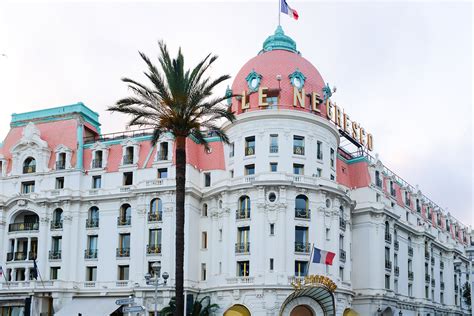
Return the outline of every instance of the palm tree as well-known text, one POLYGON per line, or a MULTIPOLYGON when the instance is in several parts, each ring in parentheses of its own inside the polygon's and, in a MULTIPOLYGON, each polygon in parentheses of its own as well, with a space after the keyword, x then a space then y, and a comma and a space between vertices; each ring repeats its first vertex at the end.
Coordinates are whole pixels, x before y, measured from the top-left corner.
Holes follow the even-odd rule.
MULTIPOLYGON (((214 303, 212 305, 210 296, 205 296, 199 300, 198 299, 199 293, 198 293, 193 303, 192 309, 191 316, 208 316, 212 315, 218 308, 219 310, 219 305, 214 303)), ((160 315, 165 316, 173 315, 176 309, 175 297, 172 297, 169 302, 169 305, 165 307, 160 311, 160 315)))
POLYGON ((213 97, 212 92, 215 87, 231 77, 225 74, 212 80, 207 74, 210 67, 216 60, 217 56, 209 54, 192 69, 184 70, 184 59, 180 48, 176 58, 172 59, 164 42, 160 40, 158 61, 161 67, 160 71, 143 52, 139 52, 141 57, 145 62, 148 68, 144 73, 148 80, 149 86, 128 78, 122 78, 134 95, 118 100, 115 105, 108 108, 109 111, 122 113, 131 116, 128 127, 153 128, 151 144, 155 146, 161 135, 168 132, 175 137, 176 187, 176 229, 175 244, 176 264, 175 268, 176 296, 176 315, 183 316, 184 306, 183 283, 185 203, 186 159, 186 139, 190 137, 207 148, 206 133, 211 131, 215 135, 220 137, 223 142, 228 143, 228 137, 220 126, 223 121, 233 121, 236 116, 222 103, 228 96, 221 96, 213 97))

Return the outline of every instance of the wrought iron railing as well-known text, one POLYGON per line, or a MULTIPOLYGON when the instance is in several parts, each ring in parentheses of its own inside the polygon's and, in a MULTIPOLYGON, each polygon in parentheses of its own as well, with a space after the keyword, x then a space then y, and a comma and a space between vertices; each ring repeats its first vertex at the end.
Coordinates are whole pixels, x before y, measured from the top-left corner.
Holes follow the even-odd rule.
POLYGON ((249 253, 250 251, 250 242, 240 242, 235 244, 235 253, 241 253, 239 254, 249 253))
POLYGON ((345 231, 346 229, 346 221, 344 219, 340 218, 339 221, 339 225, 341 230, 345 231))
POLYGON ((148 212, 148 222, 161 222, 162 220, 162 212, 148 212))
POLYGON ((311 244, 306 242, 295 242, 295 252, 304 253, 310 253, 311 248, 311 244))
POLYGON ((60 260, 61 258, 61 250, 50 250, 49 253, 49 259, 52 260, 60 260))
POLYGON ((29 251, 28 255, 28 259, 31 260, 35 260, 37 259, 37 255, 36 251, 29 251))
POLYGON ((396 276, 399 276, 399 267, 397 266, 394 267, 394 272, 396 276))
POLYGON ((98 228, 99 226, 99 218, 88 218, 90 219, 86 219, 86 228, 98 228))
POLYGON ((161 254, 161 244, 150 244, 148 245, 147 246, 147 254, 161 254))
POLYGON ((131 225, 131 216, 118 216, 117 219, 117 225, 120 226, 127 226, 131 225))
POLYGON ((15 261, 20 260, 26 260, 27 258, 27 252, 15 252, 14 255, 14 259, 15 261))
POLYGON ((36 166, 24 166, 23 169, 23 173, 26 174, 31 173, 35 173, 36 171, 36 166))
POLYGON ((58 170, 64 170, 65 168, 65 161, 57 161, 55 165, 57 171, 58 170))
POLYGON ((9 232, 22 231, 38 231, 39 229, 39 223, 37 222, 24 222, 22 223, 15 223, 9 224, 9 232))
POLYGON ((340 261, 342 262, 346 262, 346 251, 342 249, 340 249, 340 261))
POLYGON ((102 168, 102 159, 93 159, 92 162, 92 168, 102 168))
POLYGON ((85 259, 97 259, 98 257, 98 249, 86 249, 84 255, 85 259))
POLYGON ((311 210, 309 209, 295 208, 295 218, 311 219, 311 210))
POLYGON ((52 230, 57 229, 62 229, 63 227, 63 220, 53 220, 52 222, 51 220, 50 227, 52 230))
POLYGON ((391 271, 392 266, 392 262, 389 260, 385 260, 385 268, 386 270, 390 270, 391 271))
POLYGON ((116 257, 130 257, 130 248, 128 247, 121 247, 116 249, 116 257))
POLYGON ((413 280, 414 279, 414 275, 413 271, 408 271, 408 278, 409 280, 413 280))
POLYGON ((123 158, 123 165, 133 164, 133 156, 131 155, 124 155, 123 158))
POLYGON ((408 247, 408 255, 412 257, 413 255, 413 247, 409 246, 408 247))
POLYGON ((293 154, 299 155, 303 155, 305 154, 305 150, 304 146, 293 146, 293 154))
POLYGON ((5 260, 9 261, 12 261, 14 256, 14 253, 12 252, 8 252, 7 255, 7 259, 5 260))
POLYGON ((390 233, 385 233, 385 240, 387 243, 391 243, 392 237, 390 233))
POLYGON ((236 210, 236 219, 250 219, 250 214, 251 209, 249 208, 245 209, 240 209, 236 210))
POLYGON ((270 153, 278 153, 279 149, 279 147, 277 146, 270 146, 270 153))
POLYGON ((251 146, 253 147, 245 147, 245 155, 247 156, 256 154, 255 153, 255 147, 251 146))
POLYGON ((399 242, 400 241, 396 240, 394 242, 394 248, 395 250, 399 250, 399 242))

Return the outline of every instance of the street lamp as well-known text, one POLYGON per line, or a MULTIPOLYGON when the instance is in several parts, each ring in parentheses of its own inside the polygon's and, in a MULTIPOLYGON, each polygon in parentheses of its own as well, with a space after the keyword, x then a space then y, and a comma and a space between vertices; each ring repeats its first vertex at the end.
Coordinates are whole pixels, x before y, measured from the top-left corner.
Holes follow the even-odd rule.
POLYGON ((160 283, 160 281, 161 263, 157 262, 154 262, 151 267, 153 271, 153 276, 149 273, 148 272, 145 276, 146 284, 149 285, 153 285, 155 286, 154 295, 154 316, 158 316, 157 305, 157 301, 158 287, 159 285, 163 285, 163 286, 167 284, 167 279, 169 278, 169 274, 165 271, 162 276, 163 280, 163 283, 160 283))

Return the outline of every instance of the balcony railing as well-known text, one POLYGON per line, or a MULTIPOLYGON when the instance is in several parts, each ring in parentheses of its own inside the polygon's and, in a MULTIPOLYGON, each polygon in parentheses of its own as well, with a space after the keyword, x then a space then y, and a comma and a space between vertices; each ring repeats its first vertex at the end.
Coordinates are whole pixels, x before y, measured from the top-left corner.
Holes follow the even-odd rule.
POLYGON ((414 279, 414 275, 413 271, 408 271, 408 278, 409 280, 413 280, 414 279))
POLYGON ((131 216, 127 216, 123 217, 124 216, 118 216, 117 219, 117 225, 120 226, 127 226, 131 225, 131 216))
POLYGON ((295 218, 310 219, 311 217, 311 211, 312 210, 308 209, 295 208, 295 218))
POLYGON ((92 168, 102 168, 102 160, 100 159, 93 159, 92 162, 92 168))
POLYGON ((255 147, 245 147, 245 156, 254 155, 255 153, 255 147))
POLYGON ((408 247, 408 255, 412 257, 413 255, 413 247, 409 246, 408 247))
POLYGON ((443 270, 444 268, 444 262, 440 262, 440 269, 443 270))
POLYGON ((242 242, 240 243, 236 243, 235 246, 235 253, 246 254, 248 254, 250 251, 250 242, 242 242))
POLYGON ((344 219, 340 218, 339 221, 339 225, 341 230, 345 231, 346 229, 346 221, 344 219))
POLYGON ((13 259, 14 253, 12 252, 8 252, 7 255, 7 261, 12 261, 13 259))
POLYGON ((270 146, 270 153, 278 153, 279 149, 278 146, 270 146))
POLYGON ((55 165, 57 171, 58 170, 64 170, 65 168, 65 162, 63 161, 57 161, 55 165))
POLYGON ((34 251, 30 251, 28 254, 28 259, 31 260, 36 260, 37 258, 37 253, 34 251))
POLYGON ((30 223, 15 223, 9 224, 9 232, 22 231, 38 231, 39 229, 39 223, 37 222, 32 222, 30 223))
POLYGON ((50 250, 49 253, 49 259, 52 260, 60 260, 61 258, 61 250, 50 250))
POLYGON ((36 166, 24 166, 23 169, 23 173, 26 174, 31 173, 35 173, 36 171, 36 166))
POLYGON ((58 229, 62 229, 63 227, 63 220, 55 220, 51 221, 51 222, 50 226, 52 230, 58 229))
POLYGON ((133 164, 133 156, 131 155, 127 155, 123 156, 123 165, 133 164))
POLYGON ((97 259, 98 255, 98 250, 96 249, 86 249, 85 251, 84 258, 87 259, 97 259))
POLYGON ((116 257, 130 257, 130 248, 117 248, 116 251, 116 257))
POLYGON ((440 289, 443 290, 445 289, 445 284, 442 280, 440 283, 440 289))
POLYGON ((310 253, 311 247, 310 243, 302 242, 295 242, 295 252, 304 253, 310 253))
POLYGON ((239 209, 237 210, 236 211, 236 219, 250 219, 250 209, 239 209))
POLYGON ((160 152, 160 150, 157 154, 157 158, 159 161, 168 160, 168 153, 166 152, 160 152))
POLYGON ((399 250, 399 242, 400 241, 396 240, 394 242, 394 248, 395 250, 399 250))
POLYGON ((147 254, 161 254, 161 244, 150 244, 148 245, 147 246, 147 254))
POLYGON ((161 222, 162 220, 162 212, 148 212, 148 222, 161 222))
POLYGON ((392 262, 388 260, 385 260, 385 269, 391 271, 392 266, 392 262))
POLYGON ((399 276, 399 267, 397 266, 395 266, 394 269, 395 276, 399 276))
POLYGON ((428 260, 430 259, 430 253, 426 251, 425 252, 425 259, 428 260))
POLYGON ((390 233, 385 233, 385 240, 387 243, 391 243, 392 237, 390 233))
POLYGON ((99 219, 97 218, 88 218, 90 219, 86 219, 86 228, 98 228, 99 226, 99 219))
POLYGON ((431 257, 431 265, 435 265, 435 258, 433 257, 431 257))
POLYGON ((340 249, 340 261, 342 262, 346 262, 346 251, 342 249, 340 249))
POLYGON ((15 252, 14 255, 14 259, 15 261, 20 260, 26 260, 27 258, 27 252, 15 252))
POLYGON ((305 154, 305 150, 304 146, 293 146, 293 153, 297 155, 303 155, 305 154))
POLYGON ((426 283, 429 283, 431 278, 429 274, 425 274, 425 279, 426 283))

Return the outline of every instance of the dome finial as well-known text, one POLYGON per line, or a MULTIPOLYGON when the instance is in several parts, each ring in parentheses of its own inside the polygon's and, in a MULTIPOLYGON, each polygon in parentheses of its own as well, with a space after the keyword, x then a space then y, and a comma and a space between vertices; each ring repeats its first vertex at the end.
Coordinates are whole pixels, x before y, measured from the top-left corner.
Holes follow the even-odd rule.
POLYGON ((299 54, 296 48, 296 42, 288 36, 284 34, 283 28, 279 25, 278 25, 273 35, 271 35, 264 41, 263 46, 261 53, 274 50, 284 50, 299 54))

